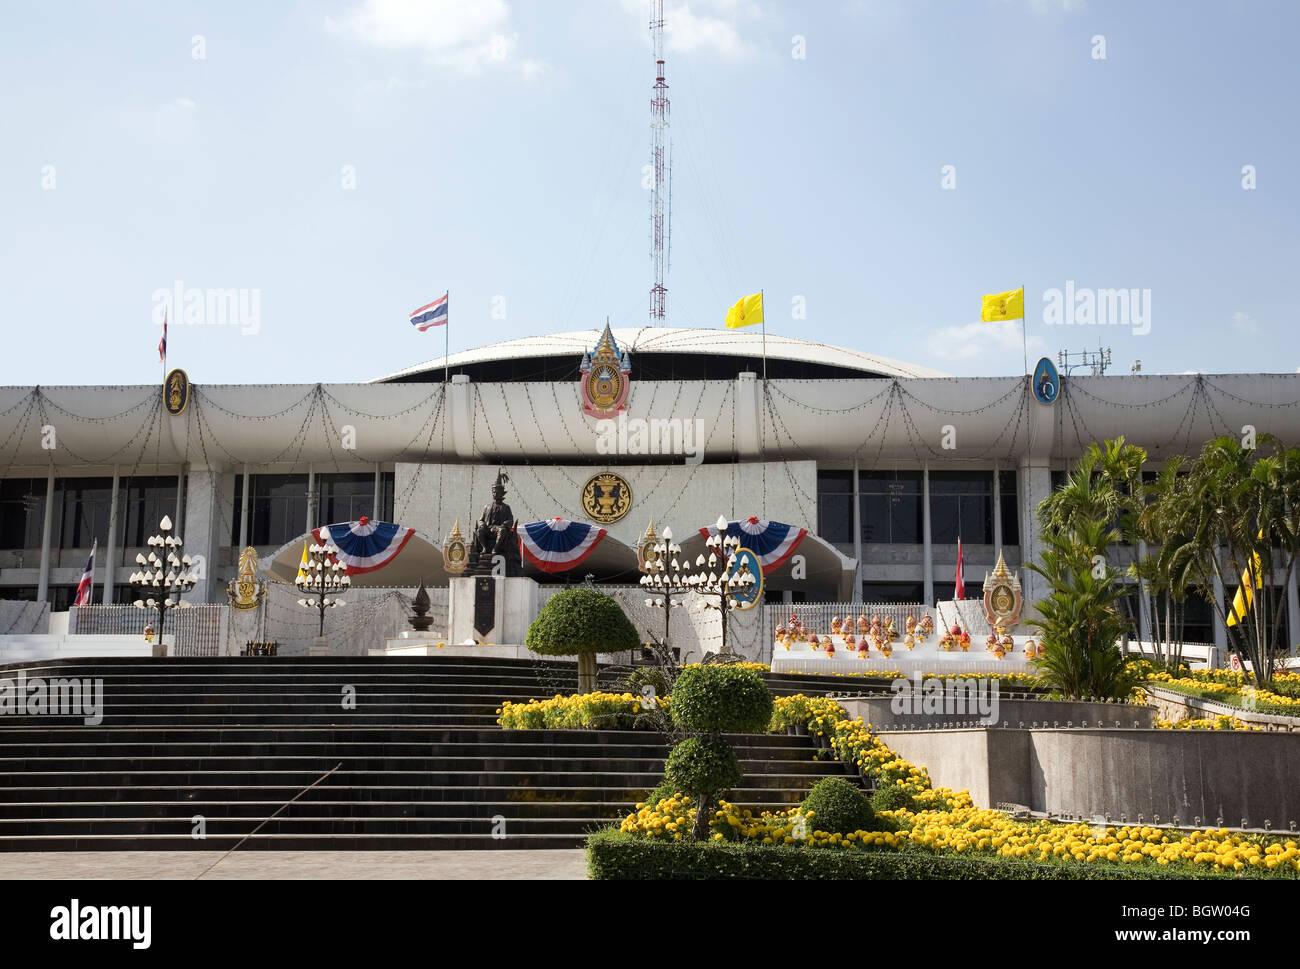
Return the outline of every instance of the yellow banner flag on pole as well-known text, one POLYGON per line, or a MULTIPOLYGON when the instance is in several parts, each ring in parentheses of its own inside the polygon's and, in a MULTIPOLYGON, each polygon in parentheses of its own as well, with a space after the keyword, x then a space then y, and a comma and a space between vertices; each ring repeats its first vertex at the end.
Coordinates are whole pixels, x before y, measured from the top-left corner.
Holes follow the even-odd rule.
POLYGON ((727 314, 725 324, 726 328, 735 328, 762 323, 764 322, 763 309, 763 296, 761 292, 744 297, 731 307, 727 314))
POLYGON ((1262 583, 1262 560, 1257 552, 1253 554, 1252 562, 1242 573, 1241 583, 1234 597, 1231 609, 1226 621, 1226 625, 1231 626, 1237 625, 1246 615, 1252 605, 1254 587, 1262 583))
POLYGON ((981 309, 981 322, 994 322, 1024 319, 1024 287, 1018 289, 996 294, 983 295, 981 309))
POLYGON ((309 563, 308 548, 308 544, 304 542, 300 563, 296 579, 296 581, 304 581, 308 578, 307 573, 307 568, 309 563))

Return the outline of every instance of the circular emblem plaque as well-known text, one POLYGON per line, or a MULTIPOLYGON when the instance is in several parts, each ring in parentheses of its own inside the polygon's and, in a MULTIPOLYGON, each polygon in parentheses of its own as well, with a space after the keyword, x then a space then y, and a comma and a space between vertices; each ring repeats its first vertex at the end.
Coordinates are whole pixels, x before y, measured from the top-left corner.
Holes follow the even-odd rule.
POLYGON ((179 416, 184 413, 188 403, 190 390, 189 378, 184 370, 177 368, 169 372, 164 380, 163 395, 165 409, 170 416, 179 416))
POLYGON ((619 521, 627 514, 632 505, 632 491, 627 481, 617 474, 610 472, 604 472, 594 476, 587 481, 581 493, 582 508, 589 518, 602 524, 607 524, 619 521))
POLYGON ((731 597, 741 602, 737 609, 743 611, 752 608, 762 600, 764 585, 764 577, 762 567, 756 553, 748 548, 741 547, 735 551, 736 562, 731 574, 733 577, 743 574, 753 574, 756 578, 755 584, 747 588, 736 588, 731 591, 731 597))

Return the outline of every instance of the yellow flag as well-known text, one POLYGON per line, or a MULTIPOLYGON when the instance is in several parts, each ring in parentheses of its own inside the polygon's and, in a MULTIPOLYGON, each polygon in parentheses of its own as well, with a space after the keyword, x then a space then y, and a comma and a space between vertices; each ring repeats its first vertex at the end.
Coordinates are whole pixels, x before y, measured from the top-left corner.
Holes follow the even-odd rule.
POLYGON ((763 298, 761 292, 742 298, 728 310, 725 324, 726 328, 737 328, 764 322, 763 311, 763 298))
POLYGON ((306 572, 309 561, 308 550, 308 545, 305 541, 303 548, 298 573, 295 581, 301 581, 307 578, 306 572))
POLYGON ((1006 321, 1017 319, 1024 319, 1024 287, 1016 290, 995 294, 989 294, 982 297, 981 316, 981 321, 988 322, 1006 321))
MULTIPOLYGON (((1262 559, 1256 551, 1252 558, 1252 564, 1243 571, 1240 585, 1234 597, 1230 613, 1227 618, 1226 625, 1233 626, 1244 619, 1252 604, 1254 587, 1262 584, 1262 559)), ((1259 537, 1263 537, 1262 530, 1259 537)))

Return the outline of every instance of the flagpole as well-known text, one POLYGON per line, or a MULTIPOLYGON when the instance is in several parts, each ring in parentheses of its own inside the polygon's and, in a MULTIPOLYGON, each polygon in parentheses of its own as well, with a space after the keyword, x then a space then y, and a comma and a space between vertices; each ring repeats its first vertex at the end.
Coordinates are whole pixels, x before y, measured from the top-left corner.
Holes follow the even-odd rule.
POLYGON ((1029 374, 1027 362, 1027 313, 1024 307, 1026 287, 1022 283, 1022 350, 1024 358, 1024 365, 1025 375, 1029 374))
POLYGON ((446 304, 447 318, 444 324, 445 333, 444 352, 444 384, 448 383, 449 377, 449 291, 446 304))
POLYGON ((765 308, 765 299, 764 290, 760 289, 760 305, 762 309, 763 316, 762 325, 762 344, 763 366, 764 393, 766 393, 765 383, 767 379, 766 370, 766 354, 765 331, 765 319, 766 315, 765 308))

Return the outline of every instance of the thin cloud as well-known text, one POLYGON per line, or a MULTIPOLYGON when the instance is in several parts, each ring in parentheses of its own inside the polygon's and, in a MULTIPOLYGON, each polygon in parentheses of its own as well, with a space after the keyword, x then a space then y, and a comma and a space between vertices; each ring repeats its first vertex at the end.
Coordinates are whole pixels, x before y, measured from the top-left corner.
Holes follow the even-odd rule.
MULTIPOLYGON (((763 18, 762 9, 751 0, 694 0, 690 2, 667 1, 664 8, 664 30, 665 48, 668 53, 709 54, 732 60, 742 59, 753 53, 753 47, 741 37, 741 22, 763 18)), ((651 5, 645 0, 624 0, 623 7, 633 16, 648 38, 651 5)))
POLYGON ((1041 338, 1030 335, 1022 346, 1021 327, 1014 322, 998 323, 985 323, 981 322, 942 328, 931 333, 926 340, 927 353, 937 358, 949 361, 1007 359, 1012 355, 1019 361, 1027 347, 1031 356, 1041 354, 1045 345, 1041 338))
POLYGON ((511 31, 511 12, 506 0, 363 0, 340 18, 326 18, 326 27, 337 36, 387 51, 407 51, 426 54, 432 64, 469 76, 476 76, 495 69, 512 71, 529 79, 545 70, 544 62, 520 57, 518 34, 511 31))

